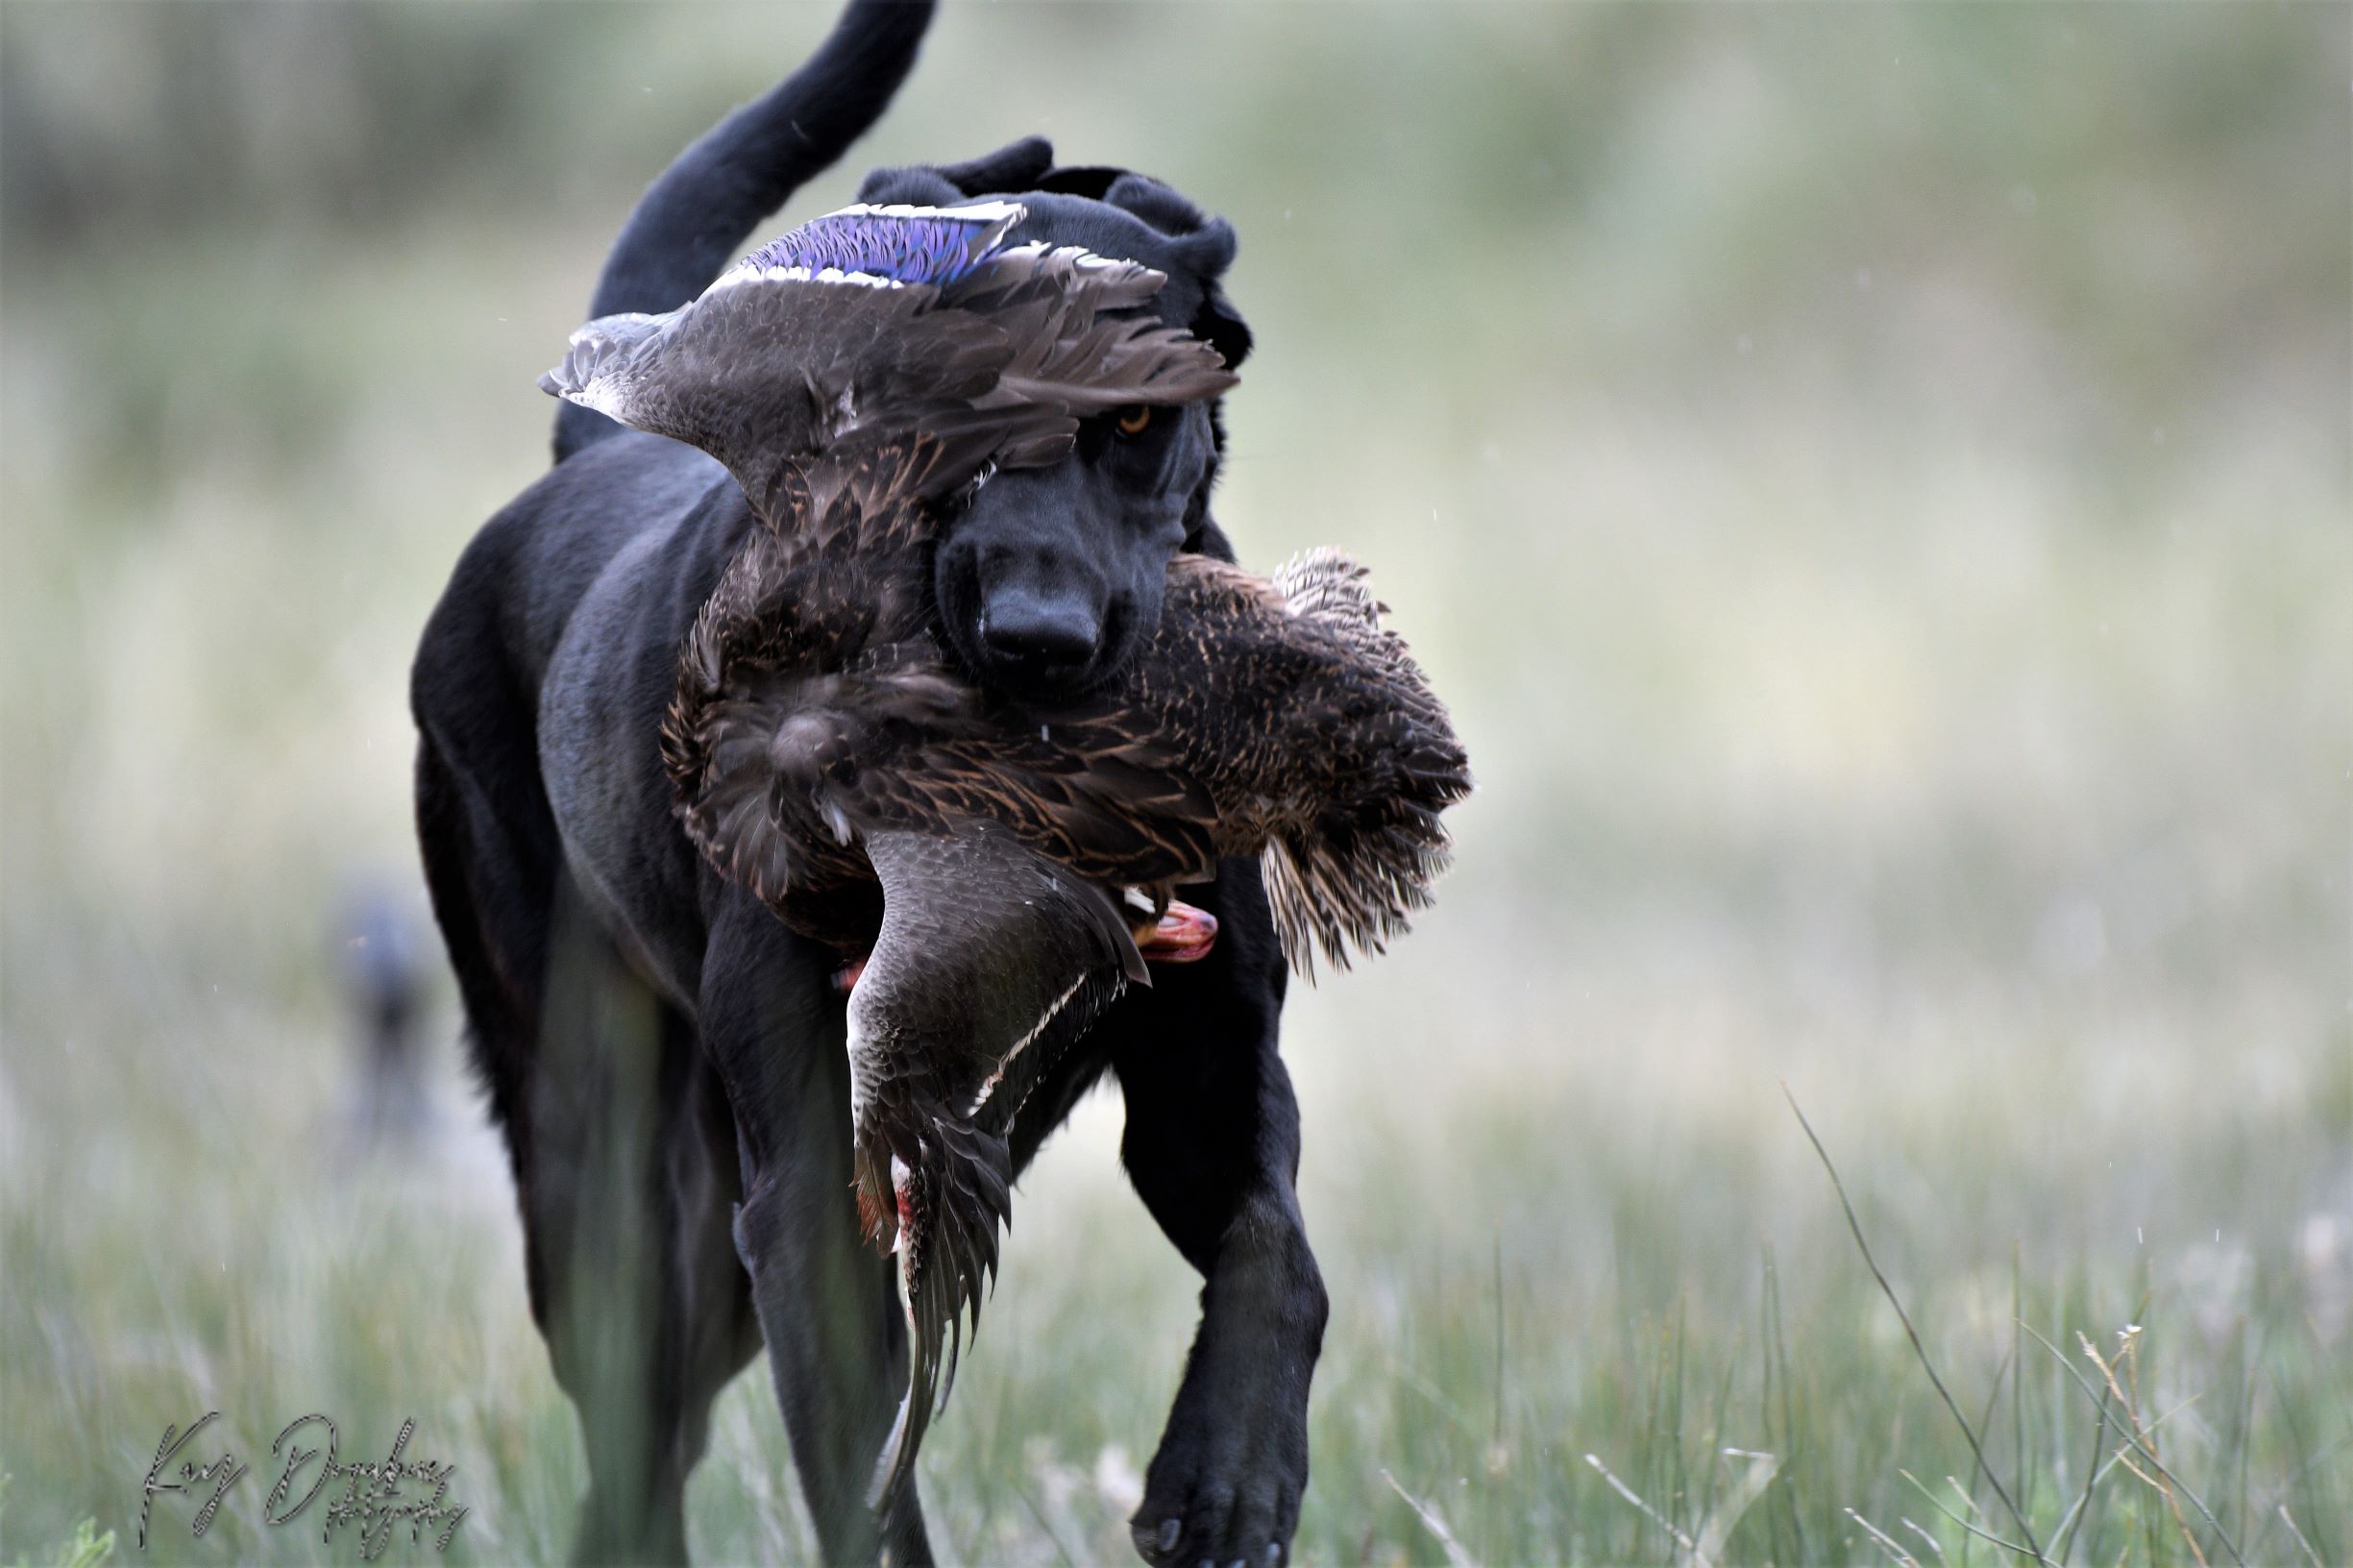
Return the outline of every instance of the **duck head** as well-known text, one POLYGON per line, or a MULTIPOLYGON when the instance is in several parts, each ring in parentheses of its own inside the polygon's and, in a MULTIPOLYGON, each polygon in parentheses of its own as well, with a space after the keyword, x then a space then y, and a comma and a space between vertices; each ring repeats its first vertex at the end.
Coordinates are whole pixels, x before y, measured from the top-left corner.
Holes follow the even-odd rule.
MULTIPOLYGON (((1160 623, 1166 567, 1179 550, 1232 555, 1209 510, 1223 438, 1216 402, 1206 400, 1184 404, 1116 408, 1083 421, 1069 455, 1049 466, 1008 469, 986 477, 961 499, 933 560, 939 628, 960 663, 982 686, 1032 700, 1064 698, 1109 683, 1149 640, 1160 623)), ((966 164, 877 170, 859 191, 863 203, 943 206, 992 198, 1017 202, 1026 213, 1009 240, 1069 246, 1139 262, 1166 275, 1166 282, 1140 310, 1210 343, 1232 371, 1250 350, 1250 331, 1224 297, 1219 281, 1237 254, 1234 230, 1156 180, 1117 168, 1054 168, 1051 144, 1030 137, 966 164)))

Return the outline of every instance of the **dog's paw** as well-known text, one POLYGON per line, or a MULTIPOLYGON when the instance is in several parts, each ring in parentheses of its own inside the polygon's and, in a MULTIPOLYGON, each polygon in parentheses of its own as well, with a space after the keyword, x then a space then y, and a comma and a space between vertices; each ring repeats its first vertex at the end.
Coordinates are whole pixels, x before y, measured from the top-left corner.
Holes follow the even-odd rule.
POLYGON ((1307 1477, 1307 1445, 1304 1420, 1238 1418, 1208 1426, 1186 1423, 1180 1409, 1149 1470, 1144 1501, 1131 1520, 1132 1538, 1140 1556, 1161 1568, 1232 1567, 1273 1568, 1287 1558, 1307 1477))
POLYGON ((1207 1318, 1158 1451, 1148 1469, 1143 1502, 1131 1519, 1132 1539, 1140 1556, 1157 1567, 1274 1568, 1287 1557, 1309 1472, 1307 1396, 1324 1315, 1319 1281, 1311 1297, 1258 1321, 1256 1334, 1213 1310, 1207 1318))

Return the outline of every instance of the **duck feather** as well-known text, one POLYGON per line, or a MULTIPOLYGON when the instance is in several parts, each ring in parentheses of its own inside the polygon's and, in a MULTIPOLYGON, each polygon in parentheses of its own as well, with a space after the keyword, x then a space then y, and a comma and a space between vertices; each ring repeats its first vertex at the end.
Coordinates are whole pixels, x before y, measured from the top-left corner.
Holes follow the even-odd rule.
POLYGON ((926 831, 884 830, 866 835, 865 849, 884 891, 883 923, 847 1008, 852 1066, 853 1176, 862 1225, 871 1241, 897 1254, 910 1343, 909 1387, 870 1489, 877 1503, 900 1482, 934 1411, 952 1386, 965 1323, 976 1330, 984 1286, 996 1269, 998 1233, 1009 1219, 1013 1116, 1042 1073, 1129 983, 1150 982, 1128 928, 1104 892, 1032 849, 995 821, 968 818, 926 831))
POLYGON ((862 434, 920 429, 940 444, 940 483, 952 489, 987 461, 1010 468, 1052 463, 1067 453, 1080 419, 1127 403, 1178 404, 1214 395, 1236 383, 1214 348, 1135 311, 1165 283, 1165 275, 1135 262, 1098 257, 1075 247, 1003 246, 1004 233, 1026 213, 1016 202, 956 208, 853 207, 813 221, 753 253, 676 311, 600 317, 574 331, 564 360, 540 379, 543 389, 639 429, 692 443, 722 460, 765 518, 790 505, 778 493, 794 467, 862 434))

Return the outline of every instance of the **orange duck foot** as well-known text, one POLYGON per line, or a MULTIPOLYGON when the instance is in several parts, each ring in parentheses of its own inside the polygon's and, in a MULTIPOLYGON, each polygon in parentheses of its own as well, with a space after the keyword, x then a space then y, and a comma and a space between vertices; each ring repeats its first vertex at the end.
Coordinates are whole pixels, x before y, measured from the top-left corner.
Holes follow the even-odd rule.
MULTIPOLYGON (((1207 957, 1214 947, 1219 922, 1210 912, 1174 899, 1153 926, 1137 932, 1138 950, 1146 961, 1172 964, 1193 963, 1207 957)), ((864 971, 868 959, 858 957, 835 970, 831 980, 838 995, 848 997, 864 971)))
POLYGON ((1154 926, 1137 935, 1138 948, 1143 958, 1150 962, 1177 964, 1196 962, 1208 956, 1214 945, 1219 924, 1215 917, 1205 910, 1172 899, 1154 926))

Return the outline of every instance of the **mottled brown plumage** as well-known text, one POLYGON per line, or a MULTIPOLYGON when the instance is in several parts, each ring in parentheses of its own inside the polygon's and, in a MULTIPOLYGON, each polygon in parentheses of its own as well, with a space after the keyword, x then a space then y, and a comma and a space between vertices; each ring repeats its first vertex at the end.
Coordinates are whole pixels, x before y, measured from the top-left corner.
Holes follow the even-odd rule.
POLYGON ((1046 706, 985 694, 961 678, 931 633, 925 586, 934 513, 919 500, 941 455, 937 444, 916 435, 842 451, 778 487, 778 504, 721 580, 686 646, 662 744, 689 833, 714 862, 805 934, 872 957, 851 999, 857 1187, 862 1218, 876 1244, 901 1248, 916 1342, 915 1385, 889 1463, 904 1464, 929 1412, 937 1350, 993 1269, 1010 1173, 1005 1139, 1030 1086, 1140 968, 1108 894, 1136 887, 1163 905, 1175 886, 1209 878, 1220 857, 1261 855, 1285 951, 1296 968, 1382 948, 1427 901, 1449 847, 1439 814, 1469 791, 1466 756, 1401 639, 1384 629, 1362 568, 1333 551, 1309 551, 1266 580, 1203 555, 1172 562, 1159 630, 1116 685, 1081 700, 1046 706))
POLYGON ((1427 899, 1448 841, 1436 814, 1468 791, 1467 764, 1444 712, 1368 589, 1365 570, 1336 551, 1307 551, 1267 580, 1201 554, 1172 562, 1159 632, 1114 688, 1054 706, 989 696, 963 680, 930 632, 923 562, 933 535, 929 510, 913 500, 938 454, 927 439, 910 437, 790 478, 776 521, 748 543, 708 601, 686 647, 662 743, 690 831, 720 866, 807 935, 859 948, 880 916, 859 835, 872 827, 982 820, 1002 822, 1025 845, 1098 885, 1167 890, 1208 876, 1219 857, 1265 853, 1287 956, 1307 970, 1316 948, 1343 967, 1352 947, 1376 952, 1427 899))

